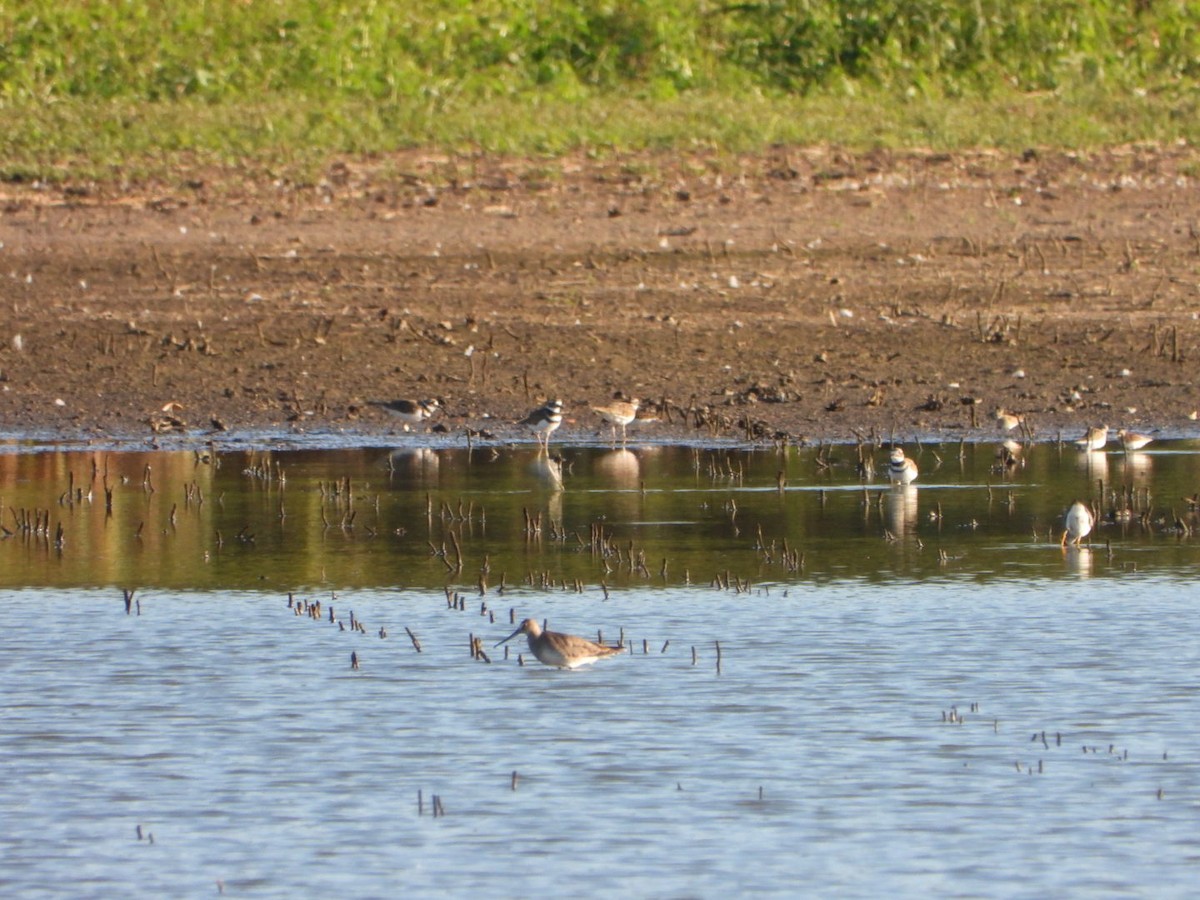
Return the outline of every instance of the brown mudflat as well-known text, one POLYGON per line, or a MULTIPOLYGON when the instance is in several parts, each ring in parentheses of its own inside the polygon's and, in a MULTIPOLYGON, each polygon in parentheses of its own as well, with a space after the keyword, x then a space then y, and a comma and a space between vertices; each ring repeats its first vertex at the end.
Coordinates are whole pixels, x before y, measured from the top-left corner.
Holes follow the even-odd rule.
POLYGON ((244 182, 224 173, 187 173, 177 186, 3 185, 0 192, 0 433, 144 439, 156 434, 267 429, 334 430, 372 435, 395 430, 398 423, 370 401, 439 396, 443 426, 516 434, 509 423, 548 398, 562 397, 567 418, 556 438, 609 432, 589 408, 623 392, 657 422, 630 426, 630 434, 667 439, 726 435, 841 440, 863 436, 992 438, 998 406, 1020 412, 1040 437, 1079 437, 1090 424, 1192 435, 1200 399, 1200 194, 1192 151, 1159 148, 1093 154, 847 154, 806 149, 751 157, 712 156, 531 160, 469 159, 410 154, 368 163, 336 163, 318 185, 244 182))

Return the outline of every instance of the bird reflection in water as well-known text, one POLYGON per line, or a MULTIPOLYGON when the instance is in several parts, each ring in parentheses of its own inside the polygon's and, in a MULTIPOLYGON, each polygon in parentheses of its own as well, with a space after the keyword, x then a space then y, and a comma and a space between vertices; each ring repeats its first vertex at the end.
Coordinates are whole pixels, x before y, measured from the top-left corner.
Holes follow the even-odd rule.
POLYGON ((439 472, 441 459, 438 451, 431 448, 419 447, 407 447, 392 450, 388 457, 388 467, 390 472, 401 472, 415 477, 421 480, 435 480, 439 472))
POLYGON ((1094 553, 1090 547, 1070 545, 1063 556, 1065 569, 1085 578, 1090 578, 1092 574, 1094 553))
POLYGON ((637 488, 640 478, 640 460, 634 452, 623 449, 601 453, 595 460, 595 471, 608 485, 624 488, 637 488))
POLYGON ((896 537, 915 531, 918 517, 918 489, 916 484, 897 484, 888 491, 886 497, 886 521, 889 532, 896 537))

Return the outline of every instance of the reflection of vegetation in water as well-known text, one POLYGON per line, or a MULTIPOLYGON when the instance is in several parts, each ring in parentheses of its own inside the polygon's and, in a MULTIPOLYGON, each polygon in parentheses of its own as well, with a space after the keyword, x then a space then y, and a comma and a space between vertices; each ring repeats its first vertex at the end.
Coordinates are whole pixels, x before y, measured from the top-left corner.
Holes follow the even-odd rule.
POLYGON ((1114 519, 1093 532, 1092 575, 1192 561, 1191 541, 1175 528, 1195 518, 1188 504, 1160 507, 1154 498, 1190 496, 1199 456, 1183 443, 1159 454, 1084 454, 1046 444, 1026 450, 1023 467, 1008 475, 998 470, 991 445, 925 447, 918 482, 902 487, 858 480, 855 448, 759 450, 654 447, 625 450, 561 447, 561 464, 525 448, 298 451, 200 456, 191 452, 64 452, 0 455, 0 518, 9 534, 0 544, 0 583, 9 586, 155 586, 179 589, 387 586, 490 594, 531 586, 565 591, 688 584, 732 590, 765 583, 802 583, 837 578, 991 577, 1034 570, 1050 575, 1072 572, 1056 549, 1063 510, 1078 496, 1114 519), (105 484, 112 492, 111 512, 106 509, 105 484))

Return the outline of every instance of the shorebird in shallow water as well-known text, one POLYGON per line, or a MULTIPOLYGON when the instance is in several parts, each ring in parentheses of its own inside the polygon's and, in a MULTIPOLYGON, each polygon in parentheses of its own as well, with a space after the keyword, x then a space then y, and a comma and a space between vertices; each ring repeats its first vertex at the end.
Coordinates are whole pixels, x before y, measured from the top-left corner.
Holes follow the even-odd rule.
POLYGON ((908 485, 918 477, 918 469, 916 464, 913 460, 906 457, 901 447, 895 447, 891 452, 888 468, 889 476, 892 481, 908 485))
POLYGON ((517 424, 528 427, 533 431, 538 444, 547 448, 550 434, 560 426, 562 421, 562 401, 557 398, 534 410, 517 424))
POLYGON ((1130 452, 1136 451, 1143 448, 1154 440, 1151 436, 1120 429, 1117 434, 1125 451, 1130 452))
POLYGON ((1064 518, 1064 530, 1060 544, 1065 548, 1069 542, 1075 546, 1079 546, 1082 539, 1091 533, 1094 523, 1094 517, 1086 505, 1080 501, 1075 501, 1068 510, 1064 518))
POLYGON ((1106 424, 1101 426, 1089 428, 1083 437, 1074 441, 1074 446, 1078 449, 1084 451, 1096 451, 1104 449, 1107 443, 1108 433, 1108 428, 1106 424))
POLYGON ((378 403, 383 408, 403 422, 406 432, 412 426, 420 425, 434 415, 440 407, 440 401, 434 398, 423 400, 402 399, 378 403))
POLYGON ((635 420, 640 404, 640 399, 634 398, 628 401, 616 399, 607 404, 598 406, 592 406, 592 410, 612 429, 612 440, 615 445, 615 435, 617 427, 620 427, 622 435, 622 447, 626 442, 626 427, 635 420))
POLYGON ((1007 439, 1000 444, 995 453, 996 464, 992 469, 1002 472, 1006 472, 1024 465, 1023 454, 1023 446, 1017 441, 1007 439))
POLYGON ((625 652, 623 647, 603 645, 577 636, 542 629, 541 625, 534 619, 524 619, 512 634, 497 643, 497 647, 520 634, 526 634, 529 648, 539 661, 548 666, 571 669, 592 663, 600 659, 625 652))

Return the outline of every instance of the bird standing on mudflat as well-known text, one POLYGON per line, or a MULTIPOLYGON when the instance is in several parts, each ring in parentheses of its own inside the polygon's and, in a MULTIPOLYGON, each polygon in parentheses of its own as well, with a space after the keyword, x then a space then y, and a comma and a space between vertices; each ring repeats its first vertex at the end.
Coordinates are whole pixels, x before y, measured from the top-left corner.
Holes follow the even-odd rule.
POLYGON ((1000 408, 995 411, 994 415, 997 422, 997 427, 1005 431, 1010 431, 1024 424, 1024 416, 1018 413, 1011 412, 1003 408, 1000 408))
POLYGON ((592 663, 600 659, 625 652, 624 647, 603 645, 578 636, 544 630, 535 619, 524 619, 513 633, 495 645, 497 647, 520 634, 526 634, 529 649, 539 661, 548 666, 571 669, 592 663))
POLYGON ((377 404, 403 422, 405 431, 410 430, 410 426, 418 426, 433 416, 440 407, 440 401, 435 398, 422 400, 401 399, 392 401, 381 402, 377 404))
POLYGON ((562 401, 557 398, 534 410, 517 424, 528 427, 532 430, 539 445, 547 448, 550 434, 560 426, 562 421, 562 401))
POLYGON ((622 434, 622 447, 626 442, 626 427, 635 420, 641 402, 637 397, 627 401, 616 399, 607 404, 596 406, 592 406, 592 410, 612 429, 612 439, 615 444, 616 427, 620 427, 622 434))

